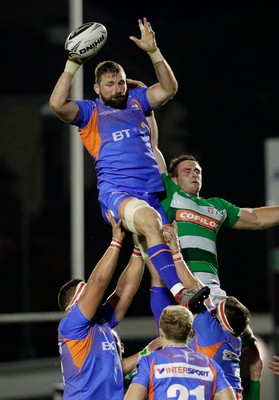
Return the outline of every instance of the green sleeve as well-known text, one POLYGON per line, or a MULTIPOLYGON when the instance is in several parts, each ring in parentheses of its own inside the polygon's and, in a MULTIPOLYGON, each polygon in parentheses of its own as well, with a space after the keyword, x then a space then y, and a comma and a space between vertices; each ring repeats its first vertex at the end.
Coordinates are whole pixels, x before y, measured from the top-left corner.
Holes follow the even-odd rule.
MULTIPOLYGON (((214 206, 220 210, 225 209, 227 212, 227 218, 223 221, 223 226, 230 228, 234 226, 238 221, 240 217, 240 208, 229 202, 228 201, 221 198, 214 198, 214 206)), ((207 200, 210 201, 210 199, 207 200)))
POLYGON ((162 176, 165 188, 165 197, 161 202, 161 203, 166 214, 168 214, 168 212, 170 208, 171 201, 175 192, 177 192, 178 188, 178 187, 173 181, 167 173, 166 172, 162 174, 162 176))

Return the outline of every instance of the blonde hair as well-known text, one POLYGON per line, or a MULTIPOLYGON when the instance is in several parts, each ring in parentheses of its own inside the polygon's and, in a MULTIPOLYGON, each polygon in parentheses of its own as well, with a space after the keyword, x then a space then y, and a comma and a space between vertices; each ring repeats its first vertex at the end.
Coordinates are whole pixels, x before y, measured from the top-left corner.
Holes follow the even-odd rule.
POLYGON ((177 343, 187 343, 192 336, 193 328, 193 315, 189 309, 183 306, 179 305, 172 305, 164 308, 161 314, 160 321, 160 327, 163 331, 165 335, 166 339, 171 340, 177 343))

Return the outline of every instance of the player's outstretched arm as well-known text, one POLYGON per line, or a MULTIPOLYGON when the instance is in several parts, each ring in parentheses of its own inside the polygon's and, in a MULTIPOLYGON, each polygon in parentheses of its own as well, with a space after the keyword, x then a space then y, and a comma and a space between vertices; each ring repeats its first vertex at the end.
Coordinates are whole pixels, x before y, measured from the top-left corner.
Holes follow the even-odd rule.
POLYGON ((142 400, 146 399, 147 390, 146 387, 136 383, 132 383, 129 387, 127 392, 124 398, 124 400, 142 400))
POLYGON ((57 82, 50 97, 49 104, 52 111, 63 121, 69 123, 75 120, 79 110, 77 104, 69 99, 70 97, 70 91, 74 77, 80 66, 90 59, 103 47, 106 42, 107 36, 107 30, 102 24, 94 22, 90 22, 81 25, 72 31, 67 37, 64 45, 64 49, 68 55, 68 59, 65 66, 64 71, 57 82))
POLYGON ((155 34, 149 21, 145 18, 138 20, 139 27, 141 34, 141 38, 139 39, 134 36, 130 36, 130 39, 136 43, 136 45, 149 54, 151 60, 153 64, 158 81, 159 82, 147 89, 147 96, 148 100, 152 108, 158 108, 174 96, 178 89, 178 83, 170 66, 166 60, 162 55, 157 45, 155 34))
POLYGON ((147 119, 150 129, 150 133, 151 131, 150 137, 152 149, 156 159, 161 174, 162 174, 167 171, 167 168, 166 163, 164 157, 162 153, 159 149, 159 140, 158 127, 156 119, 153 110, 150 115, 145 118, 147 119))
POLYGON ((123 239, 125 234, 124 233, 121 226, 121 219, 117 222, 115 221, 110 212, 109 211, 106 215, 112 226, 112 240, 108 248, 93 270, 87 282, 87 286, 79 300, 78 304, 81 311, 88 319, 92 319, 101 303, 107 288, 112 278, 117 265, 119 255, 123 239))
POLYGON ((214 400, 236 400, 236 397, 234 392, 232 388, 230 387, 228 387, 220 391, 214 396, 214 400))
POLYGON ((142 258, 139 247, 135 246, 132 254, 128 263, 128 264, 120 276, 117 283, 115 291, 108 297, 108 301, 114 309, 118 323, 122 320, 136 293, 142 279, 145 264, 142 258))
POLYGON ((262 206, 264 207, 252 208, 241 208, 241 214, 239 219, 237 223, 232 227, 238 229, 261 230, 277 226, 279 225, 279 206, 262 206))
POLYGON ((168 226, 163 226, 163 232, 166 243, 168 244, 172 252, 178 275, 181 281, 186 288, 189 289, 193 288, 198 289, 202 288, 204 286, 194 275, 190 270, 183 258, 182 254, 180 252, 180 246, 179 241, 176 230, 177 228, 175 220, 173 223, 174 227, 168 226))
POLYGON ((69 58, 66 63, 64 71, 58 80, 51 94, 49 101, 49 105, 54 114, 55 114, 62 120, 67 123, 73 122, 77 115, 79 110, 78 106, 74 101, 70 100, 70 93, 75 73, 76 73, 79 68, 82 64, 82 60, 78 59, 73 59, 69 58))
POLYGON ((139 358, 144 357, 144 356, 149 354, 153 351, 160 348, 161 346, 161 340, 159 336, 158 338, 154 339, 143 349, 139 352, 132 355, 128 357, 123 358, 121 362, 122 363, 123 375, 125 375, 131 372, 136 366, 138 362, 139 358))
MULTIPOLYGON (((166 242, 169 246, 172 252, 174 261, 179 278, 186 289, 189 289, 189 295, 193 290, 193 303, 196 295, 199 305, 202 298, 202 302, 208 306, 212 306, 213 304, 210 296, 208 296, 208 288, 204 286, 202 282, 192 273, 187 264, 184 260, 182 255, 180 251, 180 246, 179 239, 177 233, 177 225, 175 220, 173 223, 173 227, 169 226, 164 226, 163 229, 164 235, 166 242)), ((195 314, 194 308, 190 308, 190 301, 188 306, 193 313, 195 314)))

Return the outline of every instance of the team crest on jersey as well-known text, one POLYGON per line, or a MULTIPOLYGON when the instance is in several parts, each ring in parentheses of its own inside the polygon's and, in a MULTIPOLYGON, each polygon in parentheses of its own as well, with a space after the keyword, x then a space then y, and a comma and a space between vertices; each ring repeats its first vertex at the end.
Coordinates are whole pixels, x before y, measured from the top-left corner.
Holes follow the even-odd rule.
POLYGON ((223 360, 229 361, 233 360, 236 361, 240 361, 237 355, 237 354, 226 349, 223 352, 223 357, 222 355, 223 360))
POLYGON ((207 211, 209 212, 207 213, 220 215, 222 216, 224 215, 224 211, 222 210, 218 210, 213 207, 208 207, 207 211))
POLYGON ((132 105, 131 103, 131 109, 135 110, 139 110, 140 108, 140 107, 136 101, 133 101, 132 105))

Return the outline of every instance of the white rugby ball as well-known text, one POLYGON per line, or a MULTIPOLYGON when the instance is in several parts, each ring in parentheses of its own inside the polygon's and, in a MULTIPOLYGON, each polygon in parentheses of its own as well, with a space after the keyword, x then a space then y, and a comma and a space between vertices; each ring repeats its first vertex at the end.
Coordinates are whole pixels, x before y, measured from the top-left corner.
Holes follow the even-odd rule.
POLYGON ((99 50, 103 47, 107 39, 108 34, 105 26, 99 23, 95 22, 88 22, 83 24, 71 32, 67 38, 64 47, 66 52, 69 57, 74 58, 88 59, 96 55, 99 50))

